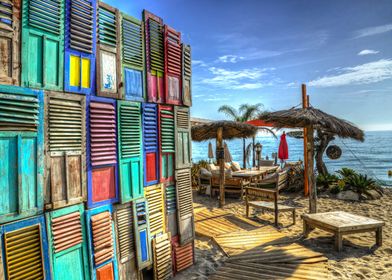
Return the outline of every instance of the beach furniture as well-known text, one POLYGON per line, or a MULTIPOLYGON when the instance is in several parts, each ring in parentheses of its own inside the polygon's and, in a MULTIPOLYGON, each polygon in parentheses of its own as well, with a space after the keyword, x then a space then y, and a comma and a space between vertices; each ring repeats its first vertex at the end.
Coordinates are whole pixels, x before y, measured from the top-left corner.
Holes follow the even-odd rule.
POLYGON ((293 217, 293 224, 295 224, 295 207, 288 206, 286 205, 278 204, 279 191, 287 186, 287 171, 285 171, 278 173, 271 178, 267 178, 265 181, 258 182, 257 187, 245 187, 246 216, 249 217, 250 211, 250 207, 264 211, 269 211, 274 212, 275 218, 275 226, 278 226, 278 220, 279 212, 291 212, 293 217))
POLYGON ((334 212, 330 212, 309 214, 302 214, 303 224, 303 232, 305 237, 307 237, 311 230, 315 228, 319 228, 326 231, 334 234, 335 238, 335 249, 340 252, 342 248, 343 235, 375 231, 376 243, 378 246, 382 246, 382 228, 385 224, 385 222, 341 211, 334 212))
MULTIPOLYGON (((243 197, 244 189, 245 187, 250 185, 250 181, 246 179, 242 178, 233 177, 231 178, 225 178, 224 185, 224 189, 225 195, 228 194, 240 194, 241 200, 243 197)), ((219 192, 219 176, 213 175, 211 181, 211 196, 215 196, 217 192, 218 194, 219 192)))

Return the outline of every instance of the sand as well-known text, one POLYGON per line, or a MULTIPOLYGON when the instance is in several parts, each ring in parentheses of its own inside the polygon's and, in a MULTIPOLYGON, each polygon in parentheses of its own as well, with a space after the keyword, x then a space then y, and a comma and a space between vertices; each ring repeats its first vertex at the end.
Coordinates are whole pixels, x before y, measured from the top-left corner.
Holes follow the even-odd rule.
MULTIPOLYGON (((299 243, 314 250, 324 253, 329 260, 331 279, 392 279, 392 190, 386 189, 382 199, 357 202, 350 202, 338 200, 334 198, 318 198, 318 212, 337 211, 345 211, 385 221, 386 225, 383 230, 383 247, 376 247, 374 233, 364 233, 344 236, 343 249, 339 254, 333 249, 334 241, 332 234, 317 229, 312 232, 307 239, 302 239, 302 221, 298 216, 308 211, 308 199, 298 195, 281 195, 281 201, 286 201, 290 204, 300 207, 297 212, 297 225, 291 225, 291 216, 287 213, 280 214, 282 226, 281 231, 290 236, 300 238, 299 243)), ((226 257, 211 239, 198 236, 195 241, 196 265, 176 275, 175 279, 182 279, 186 280, 195 279, 207 279, 225 261, 226 257)), ((227 199, 226 210, 236 214, 244 215, 244 203, 238 199, 227 199)), ((217 201, 206 196, 199 196, 194 193, 194 201, 210 207, 218 207, 217 201)), ((270 213, 258 215, 256 219, 263 224, 272 224, 274 216, 270 213)))

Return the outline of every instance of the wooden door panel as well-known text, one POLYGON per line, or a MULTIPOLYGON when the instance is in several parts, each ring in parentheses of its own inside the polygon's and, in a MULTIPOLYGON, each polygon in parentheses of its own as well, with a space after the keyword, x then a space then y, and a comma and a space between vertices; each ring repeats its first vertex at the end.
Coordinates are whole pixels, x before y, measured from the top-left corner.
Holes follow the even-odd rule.
POLYGON ((97 202, 116 198, 116 188, 115 173, 116 169, 113 165, 109 167, 96 168, 92 172, 92 179, 93 191, 92 198, 94 202, 97 202))

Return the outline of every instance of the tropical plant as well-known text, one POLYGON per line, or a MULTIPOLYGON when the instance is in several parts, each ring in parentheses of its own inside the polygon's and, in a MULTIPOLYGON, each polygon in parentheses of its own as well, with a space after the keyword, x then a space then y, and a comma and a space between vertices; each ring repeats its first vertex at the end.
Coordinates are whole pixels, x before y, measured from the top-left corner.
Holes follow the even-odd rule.
POLYGON ((323 188, 324 190, 329 189, 332 185, 336 185, 336 184, 339 179, 336 175, 328 174, 319 174, 317 177, 317 186, 319 186, 323 188))
POLYGON ((206 168, 207 170, 208 163, 209 165, 208 161, 204 160, 200 160, 199 162, 193 164, 191 169, 192 185, 195 186, 197 185, 198 178, 200 170, 200 168, 206 168))
POLYGON ((353 169, 344 167, 344 168, 341 169, 335 172, 338 173, 340 175, 343 180, 344 180, 352 176, 357 175, 359 174, 354 170, 353 169))
POLYGON ((359 174, 355 174, 348 177, 347 176, 346 184, 346 188, 352 189, 354 191, 360 194, 364 193, 368 190, 376 188, 377 185, 375 180, 372 179, 367 177, 367 175, 359 174))
MULTIPOLYGON (((239 122, 244 122, 255 119, 257 115, 261 113, 263 107, 264 106, 260 103, 252 105, 248 104, 241 104, 238 110, 233 107, 229 105, 222 105, 218 110, 218 112, 223 113, 231 119, 231 120, 239 122)), ((246 163, 251 153, 249 152, 247 153, 246 143, 246 139, 244 137, 243 142, 243 167, 246 168, 246 163)), ((270 133, 276 137, 273 131, 267 128, 259 128, 259 130, 263 130, 270 133)), ((254 144, 249 144, 247 149, 252 149, 254 144)))

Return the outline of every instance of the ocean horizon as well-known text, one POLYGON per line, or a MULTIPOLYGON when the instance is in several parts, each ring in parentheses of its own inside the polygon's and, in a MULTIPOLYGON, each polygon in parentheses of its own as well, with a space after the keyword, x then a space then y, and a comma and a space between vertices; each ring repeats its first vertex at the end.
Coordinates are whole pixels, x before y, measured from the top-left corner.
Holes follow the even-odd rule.
MULTIPOLYGON (((324 160, 330 173, 333 173, 343 167, 348 167, 365 174, 379 182, 380 185, 392 187, 392 177, 388 175, 388 170, 392 170, 392 131, 365 131, 365 141, 361 142, 349 139, 344 139, 338 138, 330 143, 339 146, 342 150, 342 156, 336 160, 331 160, 324 154, 324 160)), ((262 133, 259 133, 256 138, 256 143, 259 142, 263 145, 262 154, 263 159, 267 156, 271 159, 271 153, 278 152, 279 140, 282 131, 277 131, 277 140, 273 136, 262 133)), ((303 160, 303 140, 290 137, 286 137, 289 149, 289 161, 303 160)), ((209 141, 201 142, 196 142, 192 141, 192 159, 194 163, 200 160, 208 160, 208 145, 209 141)), ((233 159, 242 165, 242 139, 236 139, 234 140, 226 141, 233 159)), ((211 140, 212 145, 215 153, 215 140, 211 140)), ((247 139, 247 145, 253 141, 251 139, 247 139)))

